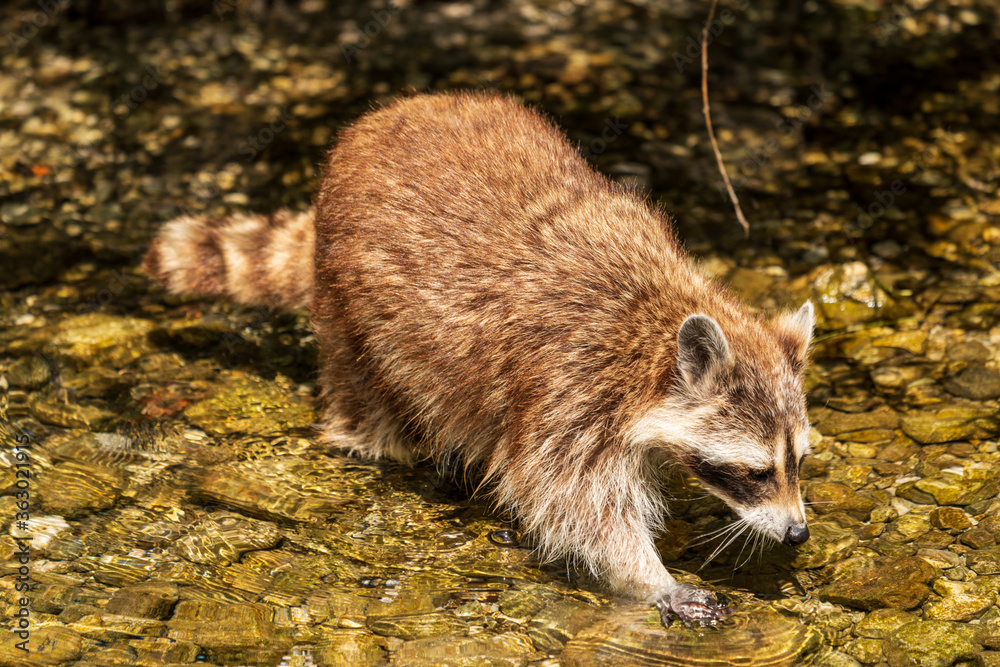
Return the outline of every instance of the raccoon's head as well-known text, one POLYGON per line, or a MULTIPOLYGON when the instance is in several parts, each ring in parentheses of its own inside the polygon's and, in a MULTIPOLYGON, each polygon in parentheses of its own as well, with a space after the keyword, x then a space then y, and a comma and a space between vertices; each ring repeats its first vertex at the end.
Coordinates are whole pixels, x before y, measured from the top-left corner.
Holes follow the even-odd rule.
POLYGON ((727 503, 753 530, 791 546, 807 541, 809 534, 799 488, 799 468, 809 449, 809 427, 802 381, 815 319, 812 303, 807 302, 798 312, 777 317, 768 325, 745 325, 728 337, 716 320, 700 313, 687 317, 678 331, 676 369, 669 395, 633 427, 633 442, 662 448, 664 454, 684 467, 715 495, 727 503))

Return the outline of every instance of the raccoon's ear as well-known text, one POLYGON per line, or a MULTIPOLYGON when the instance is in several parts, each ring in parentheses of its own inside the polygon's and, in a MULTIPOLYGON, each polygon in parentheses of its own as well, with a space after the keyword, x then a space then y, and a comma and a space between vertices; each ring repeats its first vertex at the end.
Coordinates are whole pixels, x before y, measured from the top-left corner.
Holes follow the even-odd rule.
POLYGON ((714 319, 703 314, 695 314, 686 318, 680 328, 678 335, 678 369, 685 382, 694 389, 708 393, 712 391, 719 372, 732 365, 733 361, 727 340, 721 328, 714 319))
POLYGON ((815 324, 815 313, 811 301, 806 301, 802 307, 794 314, 788 313, 778 317, 777 324, 780 332, 784 334, 783 342, 795 365, 803 365, 807 358, 809 345, 811 341, 815 324))

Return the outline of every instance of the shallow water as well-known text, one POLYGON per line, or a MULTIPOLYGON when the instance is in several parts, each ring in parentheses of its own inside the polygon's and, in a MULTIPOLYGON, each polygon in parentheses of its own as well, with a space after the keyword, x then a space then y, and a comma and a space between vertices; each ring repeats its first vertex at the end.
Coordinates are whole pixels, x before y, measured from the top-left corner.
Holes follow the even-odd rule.
POLYGON ((721 147, 753 230, 745 240, 725 199, 703 127, 695 39, 707 8, 696 2, 422 3, 392 11, 373 5, 166 2, 145 10, 109 0, 65 5, 18 2, 0 18, 0 175, 0 437, 1 617, 13 628, 20 612, 18 537, 30 536, 30 657, 17 648, 17 634, 0 636, 1 665, 667 664, 1000 665, 1000 502, 997 498, 1000 317, 999 72, 990 54, 1000 31, 996 7, 987 0, 888 4, 865 0, 723 3, 710 52, 713 113, 721 147), (802 472, 813 538, 801 547, 754 549, 737 539, 701 568, 719 543, 699 539, 733 520, 726 507, 683 479, 671 490, 673 515, 658 546, 681 581, 703 581, 738 608, 733 620, 717 630, 662 629, 654 608, 609 597, 565 563, 539 565, 512 525, 451 471, 329 456, 315 440, 315 347, 305 313, 280 314, 207 300, 166 297, 137 271, 138 260, 159 223, 187 210, 216 214, 307 207, 324 149, 344 122, 409 86, 424 90, 487 87, 514 93, 549 112, 599 168, 643 187, 677 217, 679 234, 706 268, 762 311, 813 300, 821 318, 808 380, 813 451, 802 472), (17 462, 30 469, 30 526, 17 526, 17 462), (14 445, 26 436, 29 455, 18 462, 14 445))

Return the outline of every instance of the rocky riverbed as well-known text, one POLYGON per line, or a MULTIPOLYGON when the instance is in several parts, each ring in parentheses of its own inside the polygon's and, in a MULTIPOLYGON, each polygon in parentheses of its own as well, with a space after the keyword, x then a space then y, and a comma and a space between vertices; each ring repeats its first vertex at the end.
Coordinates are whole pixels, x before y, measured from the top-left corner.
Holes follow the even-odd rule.
POLYGON ((710 89, 719 142, 752 228, 745 239, 722 190, 701 117, 697 37, 708 7, 688 0, 366 3, 163 0, 140 8, 120 0, 15 2, 0 14, 0 485, 0 617, 7 629, 27 613, 30 657, 15 632, 0 634, 0 665, 512 665, 667 664, 1000 666, 1000 452, 1000 192, 1000 74, 995 57, 1000 15, 989 0, 722 0, 712 31, 710 89), (329 456, 316 440, 315 349, 306 312, 280 313, 208 300, 166 296, 137 270, 155 228, 175 215, 307 208, 323 153, 338 129, 367 108, 410 90, 488 88, 511 93, 551 114, 599 169, 642 190, 676 216, 679 234, 706 269, 763 312, 814 301, 820 319, 808 379, 812 449, 801 474, 813 538, 797 549, 733 542, 702 567, 721 543, 702 538, 734 521, 728 510, 689 480, 675 479, 669 529, 658 543, 666 563, 681 581, 704 582, 738 609, 719 630, 663 629, 653 608, 610 597, 564 563, 538 564, 516 529, 455 472, 329 456), (31 591, 18 589, 23 566, 30 572, 31 591))

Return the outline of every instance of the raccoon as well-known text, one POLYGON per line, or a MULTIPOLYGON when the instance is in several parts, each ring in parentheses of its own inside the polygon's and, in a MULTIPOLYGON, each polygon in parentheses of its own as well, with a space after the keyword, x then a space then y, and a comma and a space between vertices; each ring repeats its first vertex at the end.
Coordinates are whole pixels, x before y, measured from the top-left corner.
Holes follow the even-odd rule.
POLYGON ((545 558, 572 558, 615 592, 657 604, 664 621, 713 626, 730 613, 709 591, 678 583, 667 571, 653 542, 666 515, 661 476, 670 469, 688 472, 731 507, 751 530, 793 546, 810 536, 797 482, 800 463, 809 450, 803 380, 814 323, 813 305, 763 321, 705 276, 683 251, 668 216, 591 168, 565 136, 540 114, 503 95, 481 93, 413 95, 367 113, 342 132, 324 167, 314 205, 308 212, 213 219, 186 217, 167 222, 144 259, 145 272, 170 290, 287 307, 308 305, 320 350, 319 386, 324 410, 321 437, 334 448, 374 459, 459 461, 479 469, 496 504, 511 511, 545 558))

